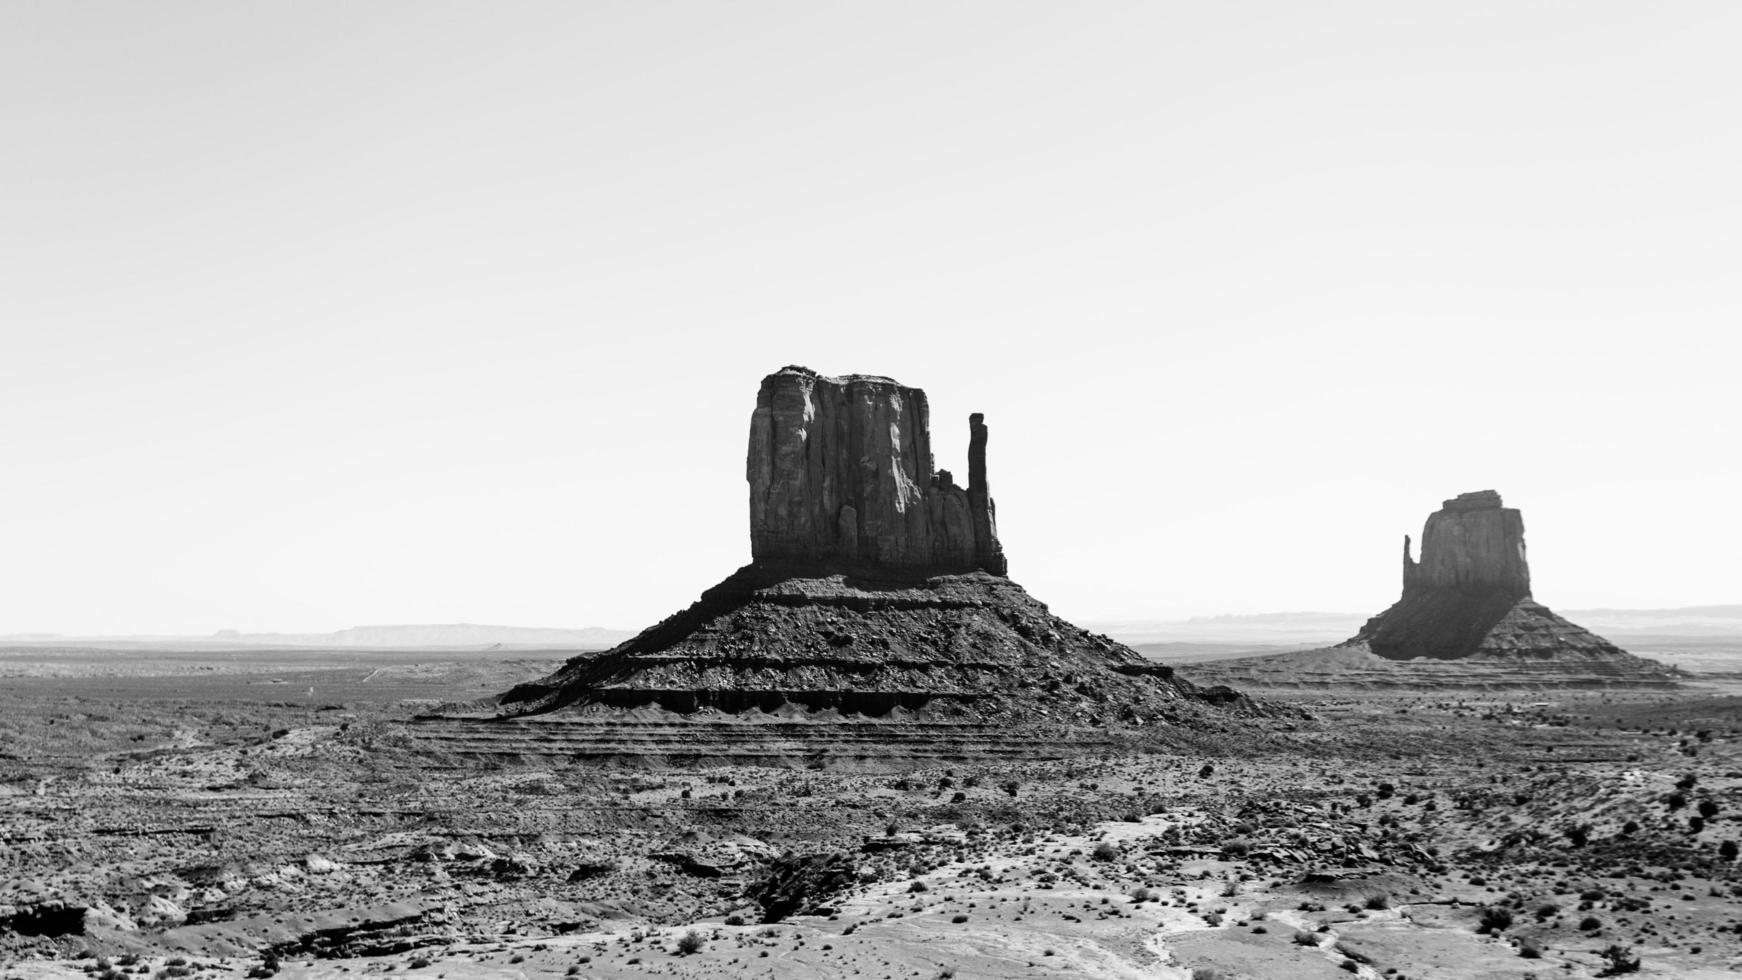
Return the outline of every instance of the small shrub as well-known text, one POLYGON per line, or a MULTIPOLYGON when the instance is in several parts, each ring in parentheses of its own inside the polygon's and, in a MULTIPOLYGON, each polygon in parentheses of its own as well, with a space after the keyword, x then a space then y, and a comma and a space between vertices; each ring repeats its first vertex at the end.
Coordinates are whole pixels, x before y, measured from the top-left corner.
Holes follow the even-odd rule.
POLYGON ((910 885, 908 889, 908 893, 923 893, 929 891, 929 887, 924 881, 915 880, 910 885))
POLYGON ((1302 930, 1297 930, 1290 939, 1296 945, 1304 947, 1317 947, 1319 944, 1319 938, 1316 934, 1302 930))
POLYGON ((1530 959, 1540 959, 1543 955, 1541 949, 1536 945, 1529 943, 1525 943, 1520 948, 1519 954, 1521 958, 1530 959))
POLYGON ((1586 916, 1579 922, 1578 926, 1579 930, 1588 932, 1601 929, 1602 925, 1601 920, 1594 916, 1586 916))
POLYGON ((679 955, 690 955, 700 951, 704 943, 704 938, 698 933, 692 930, 685 933, 676 943, 676 949, 679 955))
POLYGON ((1092 852, 1093 859, 1099 861, 1111 861, 1117 859, 1120 855, 1119 847, 1108 841, 1102 841, 1096 845, 1092 852))
POLYGON ((951 920, 952 924, 962 924, 969 921, 969 915, 959 913, 953 916, 951 920))
POLYGON ((1603 977, 1637 972, 1641 965, 1640 958, 1634 954, 1631 947, 1624 947, 1613 943, 1600 953, 1606 964, 1605 968, 1596 975, 1603 977))
POLYGON ((1513 923, 1513 915, 1510 910, 1500 906, 1488 906, 1483 909, 1480 916, 1478 933, 1498 933, 1510 927, 1513 923))
POLYGON ((1373 910, 1383 910, 1390 907, 1390 896, 1386 893, 1377 893, 1366 897, 1364 904, 1366 909, 1373 910))

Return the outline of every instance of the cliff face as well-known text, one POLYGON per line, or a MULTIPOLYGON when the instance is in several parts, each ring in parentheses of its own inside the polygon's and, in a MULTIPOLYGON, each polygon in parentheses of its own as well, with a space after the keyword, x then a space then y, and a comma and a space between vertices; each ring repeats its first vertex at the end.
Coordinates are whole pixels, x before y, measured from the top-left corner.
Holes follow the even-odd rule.
POLYGON ((948 471, 934 472, 929 437, 929 410, 924 392, 877 376, 825 377, 802 367, 788 367, 763 379, 751 423, 747 461, 752 556, 755 563, 800 571, 869 566, 937 573, 983 571, 1004 575, 1008 568, 996 535, 995 510, 987 489, 985 455, 987 432, 981 415, 972 415, 968 488, 958 487, 948 471))

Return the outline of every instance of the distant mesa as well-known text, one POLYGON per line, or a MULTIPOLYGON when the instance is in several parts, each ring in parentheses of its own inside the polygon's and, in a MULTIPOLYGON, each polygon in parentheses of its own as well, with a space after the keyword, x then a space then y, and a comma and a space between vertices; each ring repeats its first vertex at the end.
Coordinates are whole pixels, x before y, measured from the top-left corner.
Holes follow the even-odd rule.
POLYGON ((1678 672, 1655 661, 1636 656, 1560 616, 1533 599, 1521 512, 1504 506, 1499 492, 1484 490, 1454 496, 1428 518, 1422 534, 1420 562, 1412 558, 1410 537, 1404 538, 1401 598, 1337 647, 1207 664, 1191 671, 1193 677, 1252 686, 1495 687, 1667 686, 1677 683, 1678 672))
POLYGON ((189 650, 205 649, 392 650, 468 650, 573 651, 606 649, 633 634, 602 628, 551 628, 464 624, 365 625, 324 633, 257 633, 225 628, 204 635, 0 635, 0 646, 33 643, 48 647, 74 647, 94 649, 189 650))
POLYGON ((746 761, 823 751, 914 758, 1074 755, 1107 744, 1107 738, 1069 733, 1229 724, 1230 716, 1266 711, 1231 689, 1201 690, 1127 647, 1063 621, 1008 578, 987 479, 988 429, 981 414, 971 415, 967 486, 934 467, 925 392, 879 376, 828 377, 802 367, 787 367, 763 379, 751 419, 747 461, 751 563, 708 590, 693 605, 606 652, 573 658, 560 671, 463 711, 449 710, 448 751, 507 754, 531 749, 503 741, 501 721, 537 718, 544 752, 705 755, 746 761), (805 730, 743 722, 768 718, 830 723, 805 730), (723 726, 711 743, 708 725, 723 726))

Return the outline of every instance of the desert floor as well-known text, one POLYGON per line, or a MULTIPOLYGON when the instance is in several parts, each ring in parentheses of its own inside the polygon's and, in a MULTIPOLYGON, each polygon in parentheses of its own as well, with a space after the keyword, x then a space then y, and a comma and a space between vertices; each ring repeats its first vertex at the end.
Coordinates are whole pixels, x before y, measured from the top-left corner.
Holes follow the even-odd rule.
POLYGON ((664 769, 588 759, 490 761, 445 755, 401 723, 424 705, 485 695, 550 671, 561 655, 315 652, 117 652, 0 650, 0 977, 232 976, 625 977, 1287 977, 1538 978, 1613 975, 1638 961, 1637 976, 1716 977, 1742 967, 1742 880, 1731 842, 1742 838, 1742 697, 1720 676, 1674 696, 1622 692, 1288 695, 1312 720, 1264 720, 1245 736, 1183 750, 1174 742, 1115 757, 912 769, 873 757, 850 767, 664 769))

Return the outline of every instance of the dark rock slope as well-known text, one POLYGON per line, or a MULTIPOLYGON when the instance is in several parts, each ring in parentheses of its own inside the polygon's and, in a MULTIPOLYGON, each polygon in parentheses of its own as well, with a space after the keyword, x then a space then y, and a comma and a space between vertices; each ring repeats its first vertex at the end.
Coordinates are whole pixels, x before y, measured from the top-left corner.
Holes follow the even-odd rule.
POLYGON ((1115 641, 1066 623, 1010 580, 983 572, 901 581, 844 575, 798 578, 752 564, 711 589, 695 604, 612 650, 576 658, 554 675, 503 694, 499 705, 515 714, 597 705, 624 708, 651 706, 686 713, 708 708, 733 714, 756 708, 769 713, 786 706, 878 717, 902 708, 940 719, 1095 724, 1142 723, 1193 715, 1192 702, 1250 706, 1231 690, 1202 691, 1115 641))

